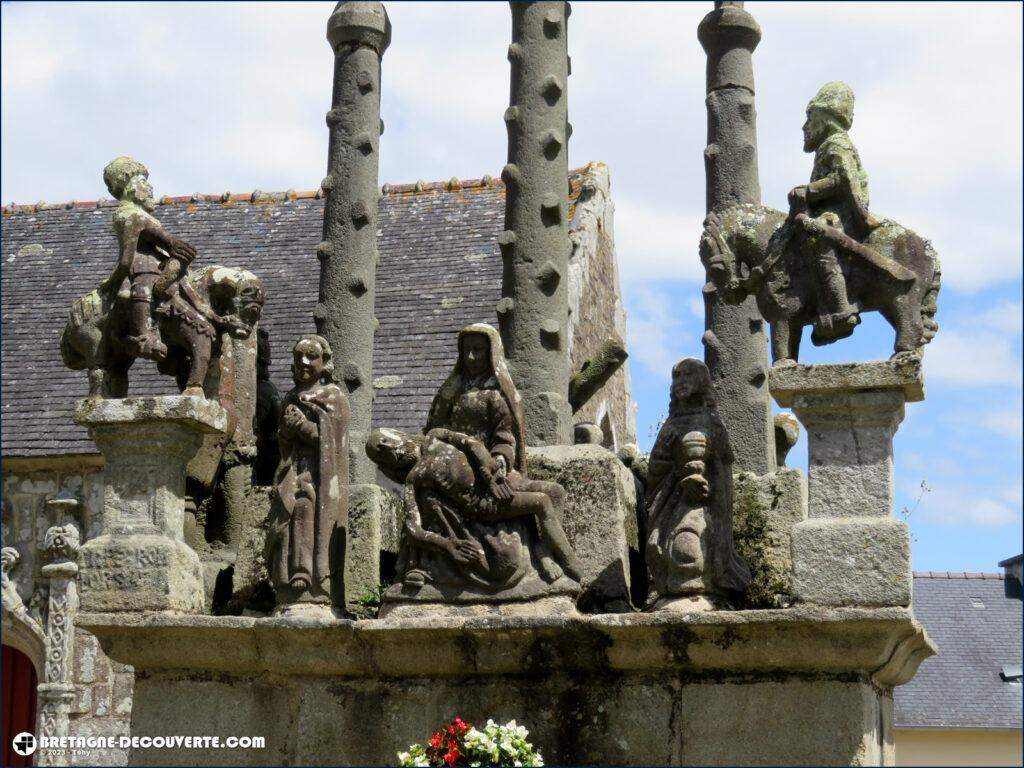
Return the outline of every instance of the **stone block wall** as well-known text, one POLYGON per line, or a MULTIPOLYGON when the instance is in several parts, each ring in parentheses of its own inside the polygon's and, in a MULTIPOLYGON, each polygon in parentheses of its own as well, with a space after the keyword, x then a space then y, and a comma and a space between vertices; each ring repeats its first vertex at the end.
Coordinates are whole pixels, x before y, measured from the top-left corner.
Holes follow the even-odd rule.
MULTIPOLYGON (((103 501, 102 469, 96 457, 83 457, 77 460, 33 461, 4 461, 2 497, 3 503, 2 528, 4 546, 17 548, 21 559, 9 574, 30 614, 45 626, 49 586, 41 573, 44 535, 48 528, 72 522, 79 529, 83 543, 100 533, 103 501), (45 503, 54 498, 75 498, 80 505, 74 518, 57 520, 45 503)), ((76 630, 72 664, 72 681, 76 687, 69 719, 70 735, 129 735, 134 679, 133 667, 108 660, 94 636, 82 630, 76 630)), ((72 753, 55 758, 57 763, 75 765, 127 765, 127 750, 92 750, 86 755, 72 753)), ((41 681, 43 659, 32 659, 41 681)))

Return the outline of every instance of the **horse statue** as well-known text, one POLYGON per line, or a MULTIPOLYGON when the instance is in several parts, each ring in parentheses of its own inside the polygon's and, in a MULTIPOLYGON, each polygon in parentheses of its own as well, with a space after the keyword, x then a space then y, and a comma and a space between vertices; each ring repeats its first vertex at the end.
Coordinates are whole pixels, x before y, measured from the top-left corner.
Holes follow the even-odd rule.
MULTIPOLYGON (((782 226, 795 217, 764 206, 741 204, 707 216, 699 248, 708 280, 726 303, 736 304, 753 294, 761 315, 770 325, 772 358, 775 365, 796 364, 804 325, 813 325, 822 314, 820 293, 802 252, 779 239, 792 237, 790 226, 782 226)), ((862 244, 849 238, 838 244, 839 259, 851 306, 857 313, 878 310, 896 331, 894 354, 920 353, 939 329, 935 317, 941 274, 938 256, 930 242, 892 220, 882 218, 862 244)), ((834 342, 842 335, 825 336, 812 332, 811 342, 818 346, 834 342)))
MULTIPOLYGON (((210 266, 197 271, 186 269, 182 275, 167 269, 160 292, 164 298, 154 306, 152 313, 160 339, 167 346, 167 354, 156 363, 161 373, 175 377, 178 387, 187 394, 201 395, 209 374, 218 368, 210 364, 220 355, 223 332, 240 339, 248 338, 261 316, 265 295, 260 279, 249 271, 218 266, 210 266)), ((128 372, 136 358, 126 349, 124 341, 129 329, 130 298, 125 284, 116 286, 107 281, 74 302, 60 341, 63 363, 72 370, 89 370, 89 398, 122 398, 128 394, 128 372)))

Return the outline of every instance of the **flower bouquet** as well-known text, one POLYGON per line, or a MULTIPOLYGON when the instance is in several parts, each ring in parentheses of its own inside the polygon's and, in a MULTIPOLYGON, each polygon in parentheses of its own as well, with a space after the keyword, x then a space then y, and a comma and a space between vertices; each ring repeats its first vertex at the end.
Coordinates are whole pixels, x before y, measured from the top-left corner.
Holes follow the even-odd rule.
POLYGON ((481 731, 460 718, 456 718, 452 723, 434 733, 425 745, 419 744, 412 745, 408 752, 398 752, 400 766, 514 766, 543 766, 543 758, 526 739, 528 731, 513 720, 505 725, 499 725, 490 719, 481 731))

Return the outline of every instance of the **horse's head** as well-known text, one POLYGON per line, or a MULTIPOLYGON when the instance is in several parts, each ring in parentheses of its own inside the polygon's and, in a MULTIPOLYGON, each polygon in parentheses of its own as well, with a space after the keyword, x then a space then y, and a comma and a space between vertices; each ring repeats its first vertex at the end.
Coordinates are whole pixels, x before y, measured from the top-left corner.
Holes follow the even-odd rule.
POLYGON ((744 298, 739 281, 737 259, 735 254, 726 239, 722 217, 713 211, 704 221, 704 228, 699 247, 700 258, 705 268, 707 280, 716 290, 726 303, 737 303, 744 298))
POLYGON ((237 332, 232 333, 238 338, 248 338, 256 324, 260 320, 265 300, 265 293, 260 280, 255 274, 246 270, 214 266, 208 268, 201 273, 198 282, 207 293, 211 305, 217 313, 226 319, 236 319, 237 332))

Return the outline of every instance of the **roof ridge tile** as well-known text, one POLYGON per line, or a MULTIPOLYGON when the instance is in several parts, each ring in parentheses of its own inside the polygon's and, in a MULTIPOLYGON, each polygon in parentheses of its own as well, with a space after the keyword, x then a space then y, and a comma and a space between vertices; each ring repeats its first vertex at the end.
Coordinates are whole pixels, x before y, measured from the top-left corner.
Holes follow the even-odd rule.
POLYGON ((1004 574, 992 572, 963 572, 933 571, 921 572, 915 571, 913 574, 914 578, 949 579, 953 579, 970 580, 974 579, 981 580, 1004 580, 1004 574))
MULTIPOLYGON (((291 189, 281 192, 265 192, 257 188, 249 193, 233 194, 229 192, 219 193, 194 193, 186 195, 163 195, 157 201, 159 206, 193 204, 200 202, 228 204, 243 202, 260 203, 283 202, 298 199, 319 199, 323 194, 322 188, 316 190, 298 191, 291 189)), ((429 182, 421 180, 406 184, 383 184, 381 191, 383 195, 403 195, 442 192, 455 192, 470 188, 504 188, 504 181, 486 174, 478 179, 460 179, 454 176, 447 180, 429 182)), ((59 203, 47 203, 41 200, 33 204, 20 204, 13 202, 2 207, 2 215, 24 214, 48 210, 116 207, 118 201, 105 198, 89 201, 72 200, 59 203)), ((569 170, 570 179, 581 176, 589 169, 585 167, 569 170)))

